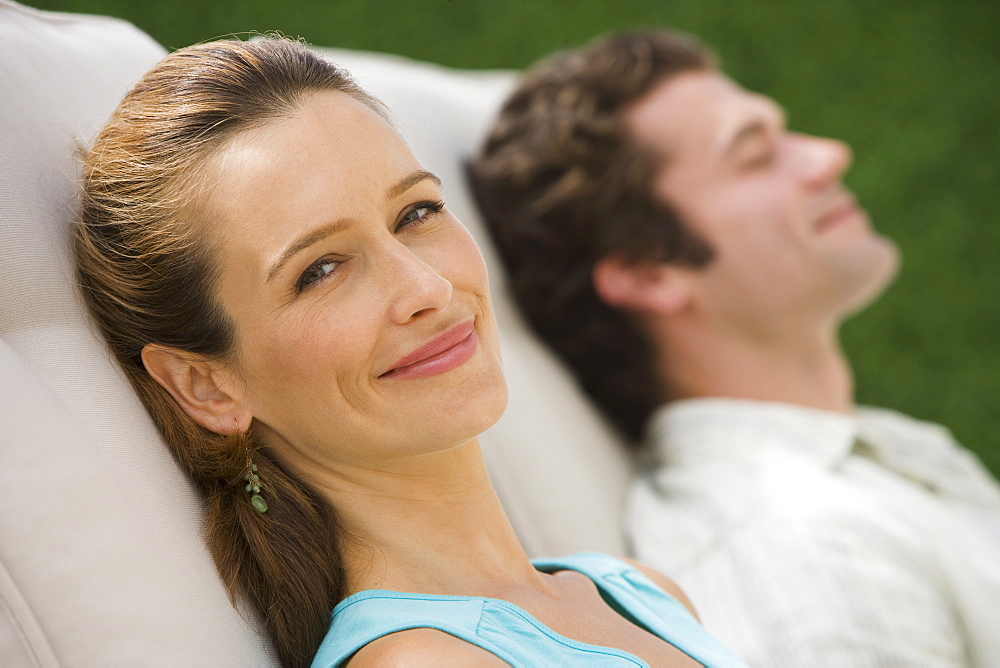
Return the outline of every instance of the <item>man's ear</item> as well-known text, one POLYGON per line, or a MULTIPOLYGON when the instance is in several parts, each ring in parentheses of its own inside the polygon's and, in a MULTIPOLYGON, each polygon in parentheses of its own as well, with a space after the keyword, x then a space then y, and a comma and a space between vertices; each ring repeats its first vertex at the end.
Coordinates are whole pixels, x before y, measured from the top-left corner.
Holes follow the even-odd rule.
POLYGON ((687 307, 691 298, 691 283, 689 274, 681 267, 661 262, 643 261, 637 262, 625 260, 621 255, 610 255, 598 261, 592 272, 593 285, 599 297, 609 305, 639 314, 668 316, 678 313, 687 307))
POLYGON ((216 433, 229 434, 240 425, 248 426, 252 416, 237 392, 231 373, 227 373, 220 363, 205 359, 198 355, 159 344, 146 344, 141 353, 144 366, 156 382, 168 391, 185 412, 199 425, 216 433))

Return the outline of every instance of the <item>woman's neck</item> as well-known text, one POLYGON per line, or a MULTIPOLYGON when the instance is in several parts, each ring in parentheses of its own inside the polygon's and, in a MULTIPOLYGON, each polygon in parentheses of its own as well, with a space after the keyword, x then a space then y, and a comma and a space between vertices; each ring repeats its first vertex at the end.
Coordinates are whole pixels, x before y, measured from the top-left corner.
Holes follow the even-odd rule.
POLYGON ((372 470, 354 468, 325 476, 321 488, 332 504, 342 528, 342 543, 349 593, 376 588, 432 594, 494 596, 512 587, 539 585, 539 575, 531 566, 491 485, 477 440, 449 450, 414 457, 372 470))

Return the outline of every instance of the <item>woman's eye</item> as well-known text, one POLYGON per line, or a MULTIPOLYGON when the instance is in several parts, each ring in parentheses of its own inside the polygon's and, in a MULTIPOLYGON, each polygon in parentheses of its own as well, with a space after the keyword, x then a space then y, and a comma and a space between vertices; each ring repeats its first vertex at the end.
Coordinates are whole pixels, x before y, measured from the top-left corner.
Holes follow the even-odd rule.
POLYGON ((297 292, 300 292, 317 284, 326 278, 334 272, 340 261, 328 257, 319 260, 310 265, 300 276, 296 284, 297 292))
POLYGON ((396 228, 398 230, 405 227, 423 223, 432 217, 436 213, 442 210, 444 206, 444 202, 420 202, 406 212, 399 221, 396 228))

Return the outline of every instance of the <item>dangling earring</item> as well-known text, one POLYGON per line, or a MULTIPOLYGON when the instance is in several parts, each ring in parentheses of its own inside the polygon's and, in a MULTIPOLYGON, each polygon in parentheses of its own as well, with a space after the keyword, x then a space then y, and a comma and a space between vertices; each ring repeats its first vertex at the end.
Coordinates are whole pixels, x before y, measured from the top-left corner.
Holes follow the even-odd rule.
MULTIPOLYGON (((267 512, 268 506, 265 500, 259 493, 261 490, 260 479, 257 473, 257 465, 253 463, 250 454, 249 440, 245 434, 240 434, 241 440, 243 440, 246 450, 246 456, 247 466, 244 478, 247 482, 245 488, 246 492, 250 494, 250 501, 253 507, 262 514, 267 512)), ((236 429, 234 433, 239 434, 239 428, 238 421, 236 421, 236 429)))

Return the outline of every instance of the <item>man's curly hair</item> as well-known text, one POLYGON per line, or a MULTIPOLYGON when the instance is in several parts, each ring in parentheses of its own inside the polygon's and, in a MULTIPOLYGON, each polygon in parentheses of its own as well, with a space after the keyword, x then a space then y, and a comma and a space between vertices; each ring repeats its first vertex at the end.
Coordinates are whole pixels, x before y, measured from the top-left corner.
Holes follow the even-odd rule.
POLYGON ((656 374, 651 343, 631 315, 604 302, 595 291, 591 275, 597 261, 612 254, 628 262, 672 262, 701 267, 713 257, 710 246, 685 227, 667 203, 653 199, 652 180, 663 161, 634 145, 624 124, 624 111, 666 78, 682 72, 713 69, 715 57, 694 39, 668 31, 630 32, 602 38, 578 50, 558 54, 530 69, 502 108, 495 125, 468 171, 471 184, 509 275, 511 291, 531 326, 570 368, 583 388, 629 441, 639 441, 647 418, 664 397, 656 374))

